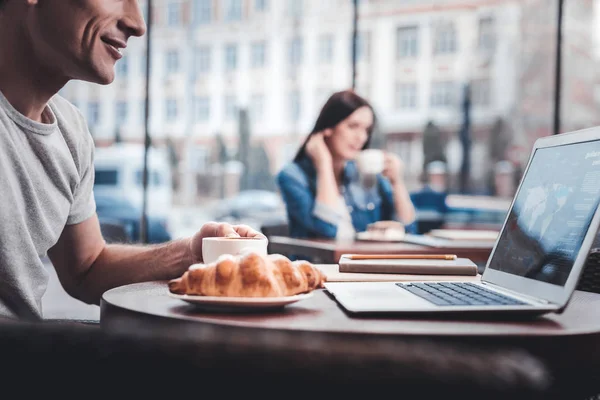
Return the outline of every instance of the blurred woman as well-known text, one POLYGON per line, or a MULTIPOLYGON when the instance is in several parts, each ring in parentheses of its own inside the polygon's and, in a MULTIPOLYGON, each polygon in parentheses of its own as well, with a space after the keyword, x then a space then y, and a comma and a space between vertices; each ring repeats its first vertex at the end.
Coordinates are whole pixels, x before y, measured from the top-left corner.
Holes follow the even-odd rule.
POLYGON ((369 147, 375 122, 374 110, 367 101, 352 91, 347 90, 335 93, 329 98, 321 110, 314 127, 299 150, 293 161, 284 167, 277 176, 277 182, 287 208, 290 235, 294 237, 317 238, 353 238, 356 232, 366 231, 368 224, 380 221, 394 220, 403 223, 407 232, 414 232, 415 210, 403 179, 404 165, 398 157, 390 153, 384 152, 384 170, 376 176, 376 184, 368 189, 362 185, 355 160, 361 152, 369 147))

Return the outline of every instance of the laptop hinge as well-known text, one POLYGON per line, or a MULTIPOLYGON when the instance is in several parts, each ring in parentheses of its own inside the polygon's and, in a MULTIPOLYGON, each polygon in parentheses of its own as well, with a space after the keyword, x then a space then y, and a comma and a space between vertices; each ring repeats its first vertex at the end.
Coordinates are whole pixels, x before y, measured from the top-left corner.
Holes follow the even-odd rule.
POLYGON ((490 286, 499 291, 504 292, 515 295, 516 296, 531 300, 531 301, 543 304, 552 304, 550 301, 536 297, 531 296, 523 294, 523 293, 508 289, 504 287, 485 281, 480 282, 484 285, 490 286))

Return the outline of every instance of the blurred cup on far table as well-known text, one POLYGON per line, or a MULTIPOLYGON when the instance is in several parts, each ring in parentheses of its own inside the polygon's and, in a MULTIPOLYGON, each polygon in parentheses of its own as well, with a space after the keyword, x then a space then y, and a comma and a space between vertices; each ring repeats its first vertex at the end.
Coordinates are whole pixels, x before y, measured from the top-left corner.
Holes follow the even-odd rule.
POLYGON ((385 157, 383 150, 373 149, 367 149, 360 152, 356 160, 360 178, 360 181, 363 186, 368 188, 374 186, 376 182, 376 175, 381 173, 384 169, 385 157))

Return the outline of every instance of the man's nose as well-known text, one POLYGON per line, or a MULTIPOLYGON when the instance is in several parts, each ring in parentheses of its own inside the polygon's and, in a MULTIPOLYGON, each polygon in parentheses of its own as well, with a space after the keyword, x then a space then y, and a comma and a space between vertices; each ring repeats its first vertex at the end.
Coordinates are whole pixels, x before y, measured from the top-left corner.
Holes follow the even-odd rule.
POLYGON ((146 32, 146 25, 138 0, 126 0, 124 6, 124 11, 123 16, 119 22, 120 28, 125 31, 126 31, 129 36, 134 36, 138 37, 143 36, 146 32))

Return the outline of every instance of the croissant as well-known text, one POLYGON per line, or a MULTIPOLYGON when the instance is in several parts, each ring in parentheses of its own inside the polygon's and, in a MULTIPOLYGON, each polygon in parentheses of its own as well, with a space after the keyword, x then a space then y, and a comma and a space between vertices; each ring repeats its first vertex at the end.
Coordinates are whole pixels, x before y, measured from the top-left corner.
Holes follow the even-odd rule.
POLYGON ((168 281, 168 287, 171 293, 178 294, 237 297, 279 297, 307 293, 317 288, 322 288, 326 278, 322 272, 309 262, 305 261, 291 261, 283 255, 275 254, 264 256, 254 252, 250 252, 239 256, 223 255, 217 261, 207 264, 193 264, 181 277, 168 281))

